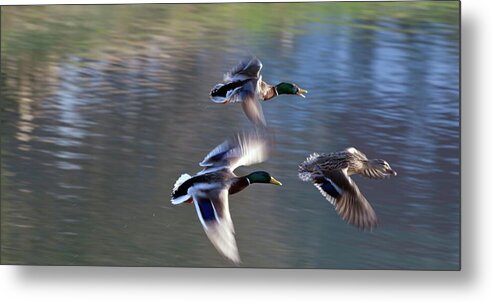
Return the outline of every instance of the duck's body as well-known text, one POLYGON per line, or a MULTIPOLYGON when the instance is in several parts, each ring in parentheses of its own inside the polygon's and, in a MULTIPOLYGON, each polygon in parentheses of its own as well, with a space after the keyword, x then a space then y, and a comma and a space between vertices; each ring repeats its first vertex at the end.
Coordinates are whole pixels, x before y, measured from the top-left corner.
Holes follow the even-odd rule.
POLYGON ((299 177, 304 181, 311 181, 325 198, 334 205, 336 210, 341 217, 348 222, 362 229, 369 229, 378 225, 378 220, 374 211, 369 203, 359 190, 357 186, 350 176, 356 174, 360 174, 367 177, 375 179, 381 179, 396 174, 386 161, 378 159, 368 159, 363 153, 352 147, 342 151, 325 154, 318 154, 314 153, 307 158, 299 167, 299 177))
POLYGON ((230 103, 241 103, 246 116, 256 125, 261 125, 265 126, 266 122, 259 101, 267 101, 281 94, 289 94, 298 95, 303 97, 307 91, 300 88, 297 85, 289 83, 281 83, 277 85, 271 85, 262 80, 261 71, 263 65, 258 58, 254 57, 250 59, 243 61, 230 72, 224 76, 224 83, 219 83, 211 90, 210 95, 211 100, 217 103, 225 104, 230 103))
POLYGON ((234 234, 234 230, 229 210, 228 196, 240 192, 253 183, 268 183, 282 185, 265 171, 254 172, 244 176, 237 176, 233 171, 239 166, 255 164, 265 160, 268 152, 268 141, 265 136, 254 133, 240 135, 236 139, 226 141, 210 152, 200 164, 204 169, 193 177, 184 173, 176 182, 173 190, 171 202, 176 205, 185 202, 194 202, 199 219, 208 237, 218 251, 235 263, 240 262, 234 234))
POLYGON ((191 188, 195 186, 200 186, 201 184, 214 183, 221 183, 228 191, 229 195, 237 193, 245 189, 245 188, 251 184, 245 176, 239 177, 232 172, 228 169, 224 169, 217 171, 203 174, 199 174, 189 178, 184 182, 178 186, 174 192, 173 191, 172 198, 174 200, 178 200, 184 197, 189 197, 184 202, 191 202, 194 200, 189 196, 188 191, 191 188))
POLYGON ((276 89, 276 86, 271 85, 262 80, 262 76, 259 75, 248 79, 226 78, 227 82, 218 84, 211 90, 210 95, 211 98, 214 102, 223 104, 232 103, 240 103, 244 102, 244 98, 242 95, 246 91, 253 91, 258 94, 256 96, 258 100, 263 101, 269 100, 279 95, 276 89))

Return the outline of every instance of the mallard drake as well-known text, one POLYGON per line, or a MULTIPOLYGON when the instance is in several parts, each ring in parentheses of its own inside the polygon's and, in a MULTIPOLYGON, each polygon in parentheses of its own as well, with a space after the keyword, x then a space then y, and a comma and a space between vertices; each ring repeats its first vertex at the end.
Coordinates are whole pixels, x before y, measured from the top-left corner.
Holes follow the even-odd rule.
POLYGON ((320 192, 335 208, 337 212, 343 219, 361 229, 370 229, 378 225, 378 219, 373 209, 369 203, 359 190, 357 186, 350 176, 356 174, 360 174, 367 177, 375 179, 380 179, 398 175, 387 162, 381 159, 369 159, 361 152, 355 148, 351 147, 342 151, 325 154, 312 153, 299 167, 299 178, 304 181, 311 181, 320 192))
POLYGON ((304 98, 307 91, 298 87, 296 84, 283 82, 274 86, 270 85, 263 81, 260 73, 263 65, 258 58, 254 57, 243 61, 228 73, 224 75, 224 83, 220 83, 214 86, 210 93, 210 97, 213 102, 222 104, 233 103, 241 103, 244 111, 249 120, 256 125, 266 126, 266 122, 263 113, 259 100, 265 101, 269 100, 278 95, 285 94, 297 95, 304 98))
POLYGON ((185 202, 194 203, 197 214, 207 236, 219 252, 236 264, 240 262, 239 254, 234 236, 234 229, 229 210, 229 195, 237 193, 254 183, 264 183, 278 185, 283 185, 266 171, 257 171, 244 176, 236 176, 233 171, 240 166, 246 166, 262 162, 266 159, 270 143, 266 136, 256 133, 242 133, 233 139, 227 140, 211 151, 200 164, 204 169, 194 176, 184 174, 175 182, 171 202, 175 205, 185 202))

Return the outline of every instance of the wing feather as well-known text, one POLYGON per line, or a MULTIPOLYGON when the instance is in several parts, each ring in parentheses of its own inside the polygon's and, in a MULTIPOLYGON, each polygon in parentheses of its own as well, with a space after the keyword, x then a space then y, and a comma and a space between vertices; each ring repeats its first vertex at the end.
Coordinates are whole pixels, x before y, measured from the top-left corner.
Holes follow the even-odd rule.
POLYGON ((313 179, 314 185, 327 200, 334 205, 335 209, 342 219, 355 226, 362 229, 370 229, 378 225, 378 219, 373 209, 370 204, 362 194, 355 183, 347 174, 346 169, 341 170, 336 170, 324 173, 325 177, 313 179), (334 184, 337 189, 336 191, 330 190, 327 184, 334 184))
POLYGON ((258 78, 260 74, 261 70, 263 66, 260 60, 256 57, 253 57, 243 60, 228 73, 224 77, 224 81, 228 82, 229 81, 249 79, 258 78))
POLYGON ((240 262, 239 254, 234 234, 234 229, 229 210, 228 193, 228 189, 221 189, 223 190, 210 191, 206 192, 202 191, 194 191, 193 198, 197 214, 207 236, 217 250, 224 256, 236 264, 240 262))
POLYGON ((376 179, 382 179, 389 178, 390 174, 384 172, 376 169, 374 168, 370 168, 363 170, 360 174, 369 178, 376 179))
POLYGON ((266 121, 263 112, 262 108, 257 91, 255 88, 257 84, 257 81, 250 81, 244 85, 240 92, 238 96, 241 100, 241 104, 244 112, 247 117, 253 124, 257 126, 261 126, 266 127, 266 121))
POLYGON ((265 161, 269 152, 269 146, 271 143, 271 139, 265 134, 256 131, 240 133, 232 139, 227 140, 212 150, 199 165, 206 168, 201 172, 205 173, 213 170, 217 170, 222 168, 226 168, 233 172, 238 166, 247 166, 265 161))

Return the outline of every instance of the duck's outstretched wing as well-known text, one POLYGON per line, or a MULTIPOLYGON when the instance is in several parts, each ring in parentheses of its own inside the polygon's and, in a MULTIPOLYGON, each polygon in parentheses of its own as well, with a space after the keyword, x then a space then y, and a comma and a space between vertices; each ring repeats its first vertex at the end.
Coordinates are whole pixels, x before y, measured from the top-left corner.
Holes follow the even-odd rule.
POLYGON ((317 187, 320 192, 329 202, 333 204, 337 212, 343 219, 361 229, 370 229, 378 225, 378 219, 373 209, 369 203, 359 190, 355 183, 347 174, 345 169, 341 170, 336 170, 328 172, 324 172, 324 177, 319 177, 313 178, 313 184, 317 187))
POLYGON ((238 97, 239 98, 244 112, 248 119, 256 126, 261 126, 266 127, 266 121, 263 112, 262 107, 260 103, 258 94, 256 88, 257 80, 253 80, 246 83, 243 87, 239 92, 238 97))
POLYGON ((227 82, 240 80, 251 79, 259 78, 261 70, 263 66, 260 60, 256 57, 251 57, 243 60, 228 73, 224 75, 224 81, 227 82))
POLYGON ((368 169, 363 170, 360 174, 366 177, 373 179, 384 179, 388 178, 392 175, 395 175, 393 174, 386 173, 377 169, 372 168, 368 168, 368 169))
POLYGON ((205 167, 201 174, 226 168, 233 172, 238 166, 246 166, 262 162, 267 159, 270 147, 273 143, 273 139, 270 134, 257 131, 241 132, 233 138, 227 140, 212 150, 203 160, 199 165, 205 167))
MULTIPOLYGON (((382 179, 390 177, 392 175, 396 175, 396 173, 395 172, 391 173, 379 170, 375 168, 370 168, 370 167, 361 171, 360 174, 366 177, 374 179, 382 179)), ((360 151, 353 147, 351 147, 344 150, 346 152, 357 159, 359 161, 368 161, 368 159, 366 155, 360 151)))
MULTIPOLYGON (((360 174, 366 177, 374 179, 382 179, 387 177, 388 175, 376 169, 370 168, 362 170, 360 174)), ((343 150, 352 156, 356 158, 356 160, 361 161, 368 161, 368 159, 366 155, 360 151, 353 147, 350 147, 343 150)))
POLYGON ((239 253, 234 235, 234 229, 229 210, 228 193, 227 189, 208 191, 203 191, 198 188, 192 194, 197 214, 208 238, 219 252, 237 265, 240 261, 239 253))
POLYGON ((239 80, 225 84, 218 84, 211 90, 210 95, 213 102, 220 103, 241 103, 244 112, 248 119, 256 126, 266 126, 266 122, 260 102, 257 86, 259 81, 261 81, 261 76, 260 79, 244 80, 239 80))

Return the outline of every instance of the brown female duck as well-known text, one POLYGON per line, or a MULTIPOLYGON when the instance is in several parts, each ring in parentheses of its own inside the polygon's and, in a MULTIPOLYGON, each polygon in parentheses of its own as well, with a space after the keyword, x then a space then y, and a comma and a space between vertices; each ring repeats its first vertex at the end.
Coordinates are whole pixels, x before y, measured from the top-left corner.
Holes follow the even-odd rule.
POLYGON ((381 159, 368 159, 365 154, 352 147, 342 151, 325 154, 312 153, 299 167, 299 178, 304 181, 311 181, 326 199, 333 204, 338 214, 346 221, 362 229, 370 229, 378 224, 378 219, 373 209, 350 176, 356 174, 360 174, 367 177, 375 179, 381 179, 391 176, 396 176, 397 173, 393 170, 387 162, 381 159))

